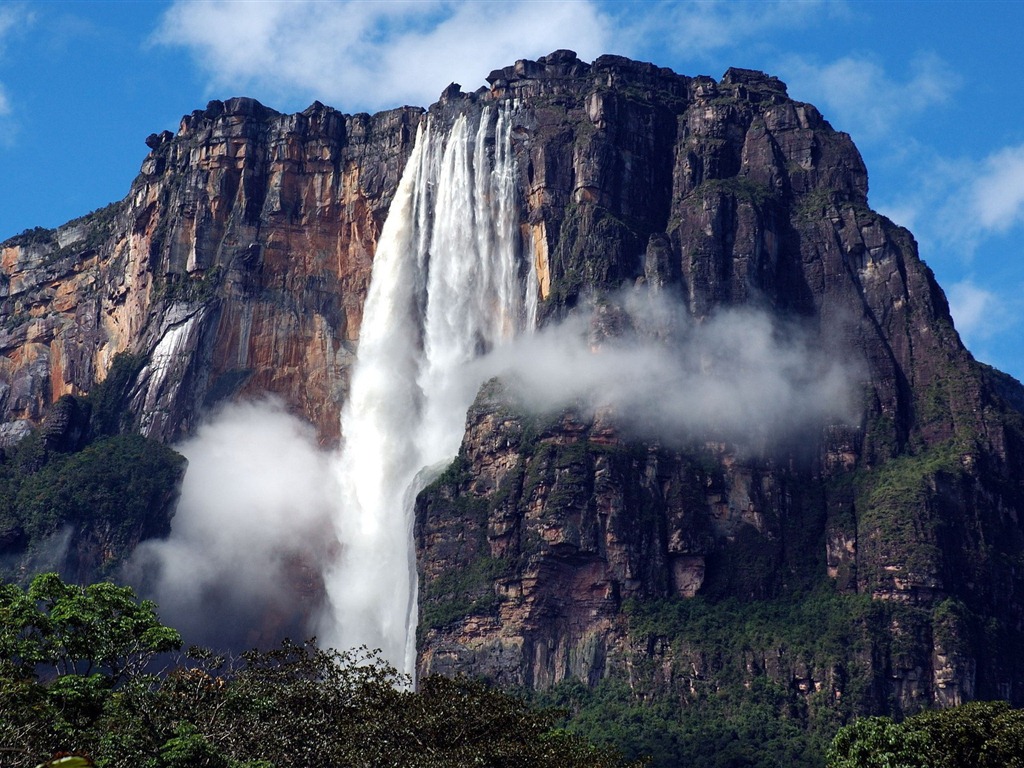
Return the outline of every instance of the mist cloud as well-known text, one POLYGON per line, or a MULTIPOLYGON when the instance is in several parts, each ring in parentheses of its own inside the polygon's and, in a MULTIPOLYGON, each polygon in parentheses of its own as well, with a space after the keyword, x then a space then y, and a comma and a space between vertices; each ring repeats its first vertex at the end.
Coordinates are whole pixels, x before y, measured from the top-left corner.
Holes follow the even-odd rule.
POLYGON ((141 544, 127 571, 143 593, 159 602, 162 619, 184 632, 187 641, 238 648, 279 639, 278 635, 304 636, 311 629, 303 623, 319 596, 319 574, 333 555, 333 531, 330 521, 339 497, 330 453, 318 449, 314 429, 287 413, 279 402, 269 401, 230 404, 197 430, 194 437, 175 447, 189 462, 169 539, 141 544))
MULTIPOLYGON (((689 318, 684 307, 660 293, 632 290, 587 305, 563 321, 521 338, 465 367, 458 376, 467 404, 484 381, 499 375, 525 410, 546 413, 570 407, 611 420, 627 436, 682 445, 695 441, 729 442, 744 451, 770 450, 777 442, 830 423, 854 420, 860 370, 817 345, 812 335, 754 308, 725 309, 700 322, 689 318)), ((319 449, 313 428, 290 415, 275 401, 231 404, 218 412, 178 449, 190 460, 169 539, 141 544, 127 571, 142 593, 158 601, 164 620, 183 631, 187 641, 234 648, 312 634, 323 594, 321 585, 354 531, 333 527, 343 516, 338 453, 319 449)), ((352 582, 352 591, 368 586, 352 582)))
POLYGON ((625 431, 644 438, 683 443, 701 439, 730 442, 749 450, 767 447, 809 429, 813 430, 829 423, 856 422, 856 397, 862 376, 859 365, 819 346, 808 332, 753 308, 725 309, 700 322, 692 320, 680 304, 654 292, 632 291, 620 295, 613 305, 600 305, 495 352, 479 364, 484 371, 503 378, 524 407, 542 413, 575 406, 591 413, 605 409, 625 431))

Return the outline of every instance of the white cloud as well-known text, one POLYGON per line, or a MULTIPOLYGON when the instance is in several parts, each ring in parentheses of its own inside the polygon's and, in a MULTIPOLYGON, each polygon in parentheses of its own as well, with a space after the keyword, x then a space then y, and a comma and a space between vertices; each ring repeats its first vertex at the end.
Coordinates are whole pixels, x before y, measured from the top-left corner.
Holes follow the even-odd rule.
POLYGON ((322 100, 347 111, 383 109, 405 104, 427 105, 435 101, 443 88, 454 79, 470 91, 480 86, 490 71, 524 57, 536 57, 560 48, 573 48, 585 59, 602 54, 612 38, 610 19, 591 1, 481 3, 461 2, 375 2, 294 0, 290 2, 235 2, 231 0, 177 1, 170 7, 153 39, 160 44, 186 46, 209 76, 212 87, 236 96, 256 89, 263 98, 322 100))
POLYGON ((972 182, 969 199, 972 217, 979 228, 995 232, 1005 232, 1024 221, 1024 144, 1005 148, 992 154, 981 163, 982 171, 972 182))
POLYGON ((976 341, 991 337, 1005 327, 1008 312, 999 297, 991 291, 977 285, 969 278, 951 285, 948 291, 950 310, 957 328, 965 342, 970 346, 970 341, 976 341))
POLYGON ((476 90, 490 71, 523 58, 535 58, 560 48, 573 49, 587 62, 604 53, 658 59, 664 65, 683 57, 699 57, 766 37, 772 30, 800 28, 845 14, 844 0, 774 0, 756 3, 737 3, 724 0, 616 2, 593 0, 438 0, 371 2, 356 0, 268 0, 262 3, 239 0, 174 0, 153 37, 155 43, 187 47, 208 76, 212 91, 286 100, 318 98, 344 110, 388 108, 403 104, 430 105, 449 82, 459 82, 467 90, 476 90))
POLYGON ((961 80, 944 60, 932 54, 921 54, 911 61, 907 77, 902 79, 891 76, 869 53, 859 56, 845 56, 824 66, 798 57, 789 57, 781 62, 780 71, 793 97, 814 103, 822 109, 835 126, 852 134, 855 138, 875 141, 890 138, 899 131, 901 122, 934 106, 948 102, 953 92, 959 87, 961 80))
POLYGON ((978 283, 973 275, 950 285, 946 292, 956 327, 964 343, 978 359, 988 362, 1020 378, 1021 368, 1021 349, 1014 336, 1019 333, 1024 303, 1021 299, 1021 286, 1014 281, 1006 285, 993 285, 999 278, 990 279, 988 287, 978 283))
POLYGON ((969 184, 969 171, 972 164, 962 158, 945 157, 925 145, 915 144, 898 160, 898 183, 891 183, 884 189, 885 197, 877 199, 872 195, 872 207, 898 224, 911 230, 920 245, 921 253, 928 259, 949 256, 958 262, 965 253, 963 238, 951 230, 964 219, 963 212, 949 210, 949 200, 969 184))
POLYGON ((969 157, 944 158, 931 153, 922 153, 905 173, 906 182, 895 197, 879 208, 900 223, 912 227, 922 244, 922 252, 952 258, 959 262, 970 262, 985 242, 1010 232, 1024 223, 1024 144, 996 149, 981 159, 969 157))

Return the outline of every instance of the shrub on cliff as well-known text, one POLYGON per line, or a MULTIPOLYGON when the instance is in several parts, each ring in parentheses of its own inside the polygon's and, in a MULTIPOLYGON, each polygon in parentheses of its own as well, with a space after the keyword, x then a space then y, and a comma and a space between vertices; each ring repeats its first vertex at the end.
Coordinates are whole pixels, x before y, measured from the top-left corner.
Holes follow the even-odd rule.
POLYGON ((100 579, 113 572, 129 555, 139 540, 166 535, 187 461, 168 446, 133 433, 126 406, 131 386, 144 361, 141 357, 121 354, 116 357, 106 378, 85 398, 65 395, 55 403, 42 427, 16 444, 0 450, 0 557, 0 577, 21 579, 44 570, 60 570, 82 580, 100 579), (60 543, 65 532, 74 539, 73 552, 63 552, 60 543))

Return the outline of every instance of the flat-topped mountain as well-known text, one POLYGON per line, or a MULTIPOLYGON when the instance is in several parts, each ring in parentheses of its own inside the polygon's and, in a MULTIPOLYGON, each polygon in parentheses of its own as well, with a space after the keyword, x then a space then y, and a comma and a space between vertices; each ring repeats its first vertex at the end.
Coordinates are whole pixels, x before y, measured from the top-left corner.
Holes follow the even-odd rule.
MULTIPOLYGON (((463 117, 479 132, 470 155, 510 169, 512 209, 502 209, 518 239, 512 252, 541 331, 586 311, 596 347, 637 330, 622 291, 658 295, 697 329, 730 312, 770 319, 772 343, 791 350, 791 329, 808 361, 840 363, 848 397, 839 414, 788 427, 758 422, 757 448, 710 423, 683 435, 626 428, 611 411, 570 403, 538 412, 498 379, 483 386, 468 413, 458 458, 416 501, 414 536, 419 577, 418 669, 477 675, 529 689, 617 691, 636 707, 691 704, 770 689, 794 721, 821 729, 857 712, 905 712, 977 698, 1024 700, 1024 670, 1018 658, 1024 617, 1024 391, 1015 380, 976 362, 957 337, 946 300, 909 232, 869 209, 867 170, 849 136, 833 129, 814 106, 791 100, 782 81, 759 72, 731 68, 719 81, 612 56, 585 63, 567 50, 491 72, 487 86, 469 94, 453 83, 433 106, 351 116, 319 104, 287 116, 244 97, 214 102, 182 119, 179 130, 148 137, 149 153, 126 199, 52 230, 30 230, 0 245, 0 435, 9 447, 40 426, 58 442, 76 423, 66 405, 95 391, 121 354, 137 362, 119 388, 121 429, 170 444, 188 435, 219 402, 272 393, 316 429, 323 446, 334 447, 347 431, 341 413, 350 392, 375 254, 418 136, 433 131, 442 141, 463 117)), ((0 537, 14 557, 27 541, 12 522, 0 537)), ((592 700, 577 691, 570 705, 586 709, 592 700)), ((71 537, 99 536, 83 522, 71 537)), ((131 540, 154 535, 149 522, 131 540)))

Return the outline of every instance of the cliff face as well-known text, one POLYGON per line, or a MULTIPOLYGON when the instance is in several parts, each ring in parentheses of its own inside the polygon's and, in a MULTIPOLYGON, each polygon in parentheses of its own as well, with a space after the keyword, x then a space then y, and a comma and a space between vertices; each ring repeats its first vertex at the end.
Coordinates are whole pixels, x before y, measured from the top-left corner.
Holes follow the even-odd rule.
POLYGON ((376 240, 422 110, 406 108, 376 115, 346 116, 317 103, 301 114, 283 116, 249 99, 233 99, 184 116, 178 133, 149 136, 151 151, 125 200, 52 231, 30 231, 3 244, 1 256, 4 273, 2 316, 3 386, 0 403, 9 434, 39 420, 60 395, 86 393, 105 376, 117 352, 139 353, 149 358, 131 396, 138 428, 146 435, 170 442, 188 433, 201 409, 228 395, 277 394, 317 427, 325 442, 337 440, 339 406, 344 396, 376 240))
POLYGON ((989 616, 1011 635, 1021 630, 1020 579, 1013 565, 1024 542, 1017 522, 1022 496, 1021 415, 998 393, 1002 385, 962 348, 944 298, 908 232, 869 210, 864 163, 847 135, 835 132, 812 106, 791 101, 778 79, 731 69, 719 83, 606 56, 590 66, 558 53, 544 60, 491 73, 492 95, 517 97, 528 106, 520 148, 520 165, 548 315, 560 315, 587 291, 636 282, 681 298, 697 319, 725 306, 750 305, 802 322, 820 343, 862 362, 862 406, 856 423, 827 425, 799 445, 752 456, 720 443, 696 444, 682 451, 628 439, 610 422, 571 411, 539 423, 497 390, 483 393, 470 413, 459 462, 420 497, 417 532, 422 573, 421 670, 469 671, 518 685, 545 688, 564 680, 624 677, 681 694, 722 674, 698 643, 680 646, 636 619, 647 607, 671 598, 774 600, 819 582, 896 605, 873 638, 861 622, 863 676, 854 684, 827 656, 810 663, 774 637, 761 638, 745 676, 766 675, 807 695, 832 690, 836 701, 859 685, 869 691, 857 706, 909 708, 982 696, 1021 696, 1020 672, 1004 637, 982 637, 976 630, 989 616), (900 653, 887 645, 895 636, 908 640, 900 653))
MULTIPOLYGON (((945 299, 908 232, 869 210, 865 166, 848 136, 834 131, 813 106, 792 101, 777 78, 732 69, 718 82, 609 56, 588 65, 566 51, 492 72, 488 88, 469 95, 451 86, 429 113, 444 123, 486 101, 518 100, 513 137, 522 199, 521 228, 533 241, 544 322, 560 319, 590 295, 637 283, 680 300, 698 323, 723 307, 752 306, 807 329, 812 343, 856 361, 859 416, 852 424, 827 424, 791 444, 752 454, 722 441, 671 445, 629 438, 612 419, 571 410, 542 417, 527 413, 497 382, 485 387, 471 410, 459 459, 418 501, 416 535, 421 576, 420 670, 470 673, 537 688, 618 677, 684 698, 729 666, 680 626, 650 617, 685 600, 773 602, 827 587, 842 599, 849 654, 803 653, 780 635, 766 634, 743 649, 740 679, 766 676, 806 698, 821 693, 861 711, 955 702, 976 696, 1024 697, 1024 671, 1010 651, 1022 631, 1024 431, 1020 385, 975 363, 953 329, 945 299)), ((281 115, 247 99, 234 99, 185 116, 177 135, 150 136, 151 151, 126 200, 52 231, 31 231, 2 244, 0 400, 5 440, 15 440, 63 394, 85 394, 103 379, 118 351, 146 359, 126 398, 135 429, 167 442, 187 434, 205 408, 223 398, 275 393, 316 426, 324 444, 336 442, 375 244, 423 111, 407 108, 370 116, 345 116, 318 104, 297 115, 281 115)))

